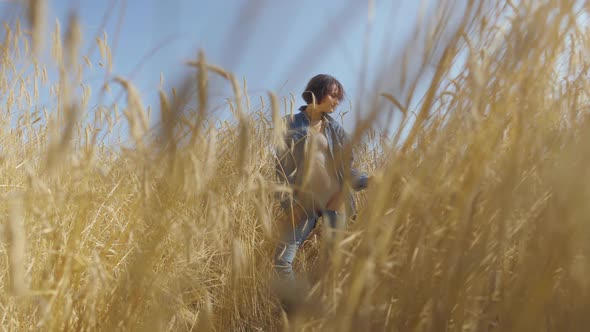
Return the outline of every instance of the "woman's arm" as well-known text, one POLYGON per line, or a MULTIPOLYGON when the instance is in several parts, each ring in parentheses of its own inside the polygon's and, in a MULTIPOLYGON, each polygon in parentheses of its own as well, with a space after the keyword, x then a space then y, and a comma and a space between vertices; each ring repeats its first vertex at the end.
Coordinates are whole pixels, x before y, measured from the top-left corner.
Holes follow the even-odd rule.
POLYGON ((277 161, 275 167, 275 169, 278 179, 285 184, 293 185, 294 184, 299 162, 302 157, 303 150, 303 146, 302 142, 305 136, 305 134, 293 117, 288 116, 283 119, 286 123, 287 131, 284 137, 284 148, 277 148, 275 153, 277 161))
POLYGON ((345 162, 344 160, 344 166, 349 167, 350 171, 350 180, 351 186, 354 191, 359 191, 367 188, 368 186, 369 179, 368 175, 354 168, 353 165, 355 156, 354 150, 352 146, 352 141, 350 136, 338 123, 336 126, 336 131, 341 143, 341 150, 345 151, 350 148, 350 154, 345 162))

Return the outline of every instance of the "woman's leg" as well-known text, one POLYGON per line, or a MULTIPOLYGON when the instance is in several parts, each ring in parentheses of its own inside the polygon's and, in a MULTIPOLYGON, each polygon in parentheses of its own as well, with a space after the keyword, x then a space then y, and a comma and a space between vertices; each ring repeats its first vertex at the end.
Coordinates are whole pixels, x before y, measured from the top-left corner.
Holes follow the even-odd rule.
POLYGON ((338 224, 344 220, 339 220, 343 217, 345 208, 344 203, 343 196, 344 198, 344 192, 338 192, 333 195, 326 205, 325 209, 321 212, 324 219, 330 227, 335 228, 339 228, 343 226, 343 225, 338 224))
POLYGON ((292 265, 294 258, 299 247, 311 233, 316 224, 318 215, 312 210, 307 210, 293 202, 295 206, 286 210, 284 214, 279 221, 279 225, 281 236, 279 244, 277 246, 275 254, 275 269, 282 278, 293 279, 294 275, 292 265))

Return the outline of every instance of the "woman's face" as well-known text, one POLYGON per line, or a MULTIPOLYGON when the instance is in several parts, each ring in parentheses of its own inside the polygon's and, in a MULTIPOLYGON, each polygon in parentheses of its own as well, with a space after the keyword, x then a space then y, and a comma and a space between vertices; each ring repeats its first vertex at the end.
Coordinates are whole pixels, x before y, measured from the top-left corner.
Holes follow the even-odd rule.
POLYGON ((325 95, 321 101, 317 106, 318 109, 323 112, 328 113, 332 113, 337 107, 339 103, 339 93, 337 85, 333 84, 328 90, 327 94, 325 95))

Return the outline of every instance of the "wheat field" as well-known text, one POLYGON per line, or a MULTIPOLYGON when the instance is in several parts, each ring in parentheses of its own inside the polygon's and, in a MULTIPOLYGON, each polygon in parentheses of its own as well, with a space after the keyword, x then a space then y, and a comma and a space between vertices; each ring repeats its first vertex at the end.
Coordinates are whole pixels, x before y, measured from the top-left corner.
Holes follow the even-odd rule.
MULTIPOLYGON (((275 181, 273 146, 281 141, 280 116, 293 111, 298 102, 269 95, 247 95, 245 83, 207 59, 207 49, 186 64, 186 79, 177 86, 155 91, 161 103, 148 108, 131 80, 110 73, 103 89, 123 88, 119 104, 89 107, 92 92, 85 83, 85 72, 92 64, 82 56, 80 23, 74 16, 51 31, 42 30, 43 1, 27 1, 27 17, 15 25, 4 24, 0 69, 0 218, 0 326, 7 331, 582 331, 590 327, 590 171, 589 26, 590 4, 579 1, 469 1, 464 7, 441 3, 435 16, 415 28, 417 38, 402 46, 398 61, 384 62, 382 82, 400 89, 379 90, 366 101, 364 116, 355 119, 356 165, 375 177, 370 189, 356 195, 358 215, 339 236, 329 257, 320 227, 299 251, 294 268, 309 280, 309 290, 292 294, 296 308, 290 316, 279 309, 272 257, 276 239, 277 193, 289 190, 275 181), (211 110, 209 81, 221 78, 233 92, 226 103, 233 120, 217 122, 211 110), (397 124, 392 136, 374 128, 384 117, 397 124), (41 52, 51 52, 54 67, 48 68, 36 61, 41 52), (53 103, 40 105, 42 89, 51 93, 53 103), (448 14, 460 14, 455 26, 449 26, 448 14), (43 38, 51 38, 50 50, 38 46, 43 38), (409 72, 409 60, 418 69, 409 72)), ((106 38, 97 39, 104 66, 112 62, 106 38)))

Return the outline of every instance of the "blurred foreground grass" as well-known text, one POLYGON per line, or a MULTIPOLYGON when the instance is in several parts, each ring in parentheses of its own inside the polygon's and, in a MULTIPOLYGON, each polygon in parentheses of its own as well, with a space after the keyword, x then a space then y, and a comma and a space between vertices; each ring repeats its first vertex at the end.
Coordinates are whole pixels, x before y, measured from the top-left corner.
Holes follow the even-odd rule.
MULTIPOLYGON (((350 224, 329 264, 321 261, 321 233, 307 242, 295 266, 312 282, 298 316, 286 322, 279 312, 271 287, 276 207, 273 194, 283 189, 274 182, 271 143, 277 140, 271 118, 290 111, 287 101, 252 107, 242 97, 243 86, 231 74, 207 62, 203 53, 187 67, 187 79, 171 94, 161 91, 158 127, 150 129, 151 120, 131 81, 114 77, 109 83, 123 86, 127 99, 124 110, 104 106, 88 109, 89 89, 80 89, 87 63, 77 54, 81 39, 75 18, 66 24, 64 38, 54 34, 52 50, 60 81, 48 83, 46 69, 36 61, 36 43, 43 35, 36 22, 43 11, 32 0, 28 30, 7 26, 1 50, 0 179, 2 229, 0 289, 0 325, 7 330, 142 330, 293 330, 492 331, 576 331, 590 325, 589 261, 590 249, 590 131, 588 95, 589 39, 587 20, 590 7, 576 1, 491 1, 461 6, 461 21, 447 39, 442 37, 448 5, 441 5, 439 20, 429 24, 419 56, 410 45, 399 54, 420 64, 420 70, 432 72, 422 102, 411 107, 418 78, 406 75, 405 67, 384 68, 404 91, 403 97, 390 90, 375 98, 392 103, 403 119, 393 137, 385 137, 372 129, 383 108, 369 105, 354 134, 359 143, 358 167, 376 174, 375 186, 358 197, 360 210, 356 221, 350 224), (230 106, 236 121, 213 124, 208 101, 208 80, 220 75, 235 92, 230 106), (133 144, 102 143, 121 122, 133 144), (39 88, 51 89, 56 104, 39 108, 39 88)), ((108 44, 98 41, 105 63, 109 62, 108 44)))

